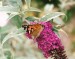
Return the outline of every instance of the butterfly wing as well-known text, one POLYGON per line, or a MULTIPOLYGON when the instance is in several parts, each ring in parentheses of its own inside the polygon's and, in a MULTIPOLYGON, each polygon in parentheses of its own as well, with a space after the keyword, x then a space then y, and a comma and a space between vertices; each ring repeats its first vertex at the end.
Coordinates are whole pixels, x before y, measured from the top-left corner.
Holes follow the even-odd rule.
POLYGON ((34 38, 34 39, 38 37, 43 29, 43 26, 40 24, 36 24, 31 27, 33 28, 31 34, 34 38))
POLYGON ((43 26, 40 24, 35 24, 31 25, 25 25, 21 26, 25 29, 23 30, 26 30, 28 34, 29 33, 33 38, 34 39, 38 37, 43 29, 43 26))

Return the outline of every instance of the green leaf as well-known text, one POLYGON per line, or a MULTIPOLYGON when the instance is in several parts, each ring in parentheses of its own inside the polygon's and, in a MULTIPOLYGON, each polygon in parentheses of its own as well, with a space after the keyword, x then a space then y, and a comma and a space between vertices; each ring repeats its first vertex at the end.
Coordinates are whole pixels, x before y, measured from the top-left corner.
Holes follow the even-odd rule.
POLYGON ((58 17, 57 17, 53 19, 53 22, 59 25, 63 25, 64 23, 62 19, 58 17))
POLYGON ((29 21, 34 21, 38 19, 38 18, 30 16, 30 17, 25 18, 29 21))
POLYGON ((13 14, 11 13, 9 16, 8 20, 10 20, 17 15, 18 15, 18 13, 16 14, 17 13, 13 14))
POLYGON ((9 24, 10 25, 7 25, 3 27, 1 27, 0 32, 0 34, 9 33, 12 28, 13 30, 13 26, 9 24))
POLYGON ((11 52, 9 51, 5 51, 4 53, 7 57, 7 59, 11 59, 11 52))
POLYGON ((60 12, 53 12, 55 13, 50 13, 44 16, 39 20, 42 21, 49 21, 53 19, 62 15, 66 15, 64 13, 60 12))
POLYGON ((12 24, 13 24, 19 28, 21 28, 22 24, 22 18, 18 15, 17 15, 13 17, 12 20, 12 24))
POLYGON ((59 29, 58 28, 54 26, 52 30, 56 32, 58 32, 59 29))
POLYGON ((30 8, 31 0, 25 0, 26 4, 28 7, 29 8, 30 8))
POLYGON ((2 6, 4 7, 0 7, 0 12, 11 13, 18 13, 19 9, 18 11, 19 8, 18 7, 8 6, 2 6))
POLYGON ((14 31, 16 35, 20 34, 21 33, 25 33, 25 29, 24 31, 23 28, 19 28, 19 29, 13 31, 14 34, 14 31))
POLYGON ((39 9, 32 7, 31 7, 27 10, 25 11, 30 11, 41 12, 39 9))
POLYGON ((2 42, 2 47, 4 43, 8 40, 13 37, 16 37, 20 35, 20 36, 25 33, 25 29, 24 31, 22 28, 15 30, 11 32, 7 35, 5 37, 2 42))
POLYGON ((70 22, 72 17, 73 17, 73 16, 75 12, 75 6, 74 6, 70 9, 65 11, 65 13, 67 17, 67 20, 65 16, 63 20, 66 24, 67 23, 70 22), (66 20, 65 21, 65 19, 66 19, 66 20))
POLYGON ((38 9, 33 7, 30 7, 29 10, 31 11, 42 12, 38 9))
POLYGON ((0 41, 2 44, 2 41, 5 37, 7 34, 8 33, 3 33, 5 34, 0 34, 1 36, 0 41))
POLYGON ((2 3, 3 1, 3 5, 7 5, 18 6, 22 5, 22 4, 21 0, 3 0, 2 3))
POLYGON ((3 45, 6 41, 12 37, 13 37, 12 33, 8 33, 10 34, 6 35, 2 42, 2 47, 3 45))

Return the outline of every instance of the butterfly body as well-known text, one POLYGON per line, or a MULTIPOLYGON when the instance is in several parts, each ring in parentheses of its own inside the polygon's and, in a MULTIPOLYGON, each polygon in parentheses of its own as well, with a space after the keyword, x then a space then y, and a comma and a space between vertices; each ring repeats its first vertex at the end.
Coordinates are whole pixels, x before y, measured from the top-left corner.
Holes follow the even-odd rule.
POLYGON ((27 30, 25 31, 32 36, 34 40, 36 38, 40 35, 40 34, 44 27, 40 24, 36 23, 38 24, 29 25, 25 25, 21 26, 25 29, 23 30, 27 30))

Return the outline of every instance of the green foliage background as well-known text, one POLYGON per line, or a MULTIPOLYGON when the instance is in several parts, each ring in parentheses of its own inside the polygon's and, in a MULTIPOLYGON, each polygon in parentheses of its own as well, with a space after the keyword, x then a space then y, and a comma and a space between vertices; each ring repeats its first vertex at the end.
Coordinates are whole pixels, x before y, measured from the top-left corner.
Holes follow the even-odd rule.
MULTIPOLYGON (((32 0, 32 3, 31 3, 31 0, 24 0, 25 1, 25 4, 23 4, 22 0, 2 0, 3 4, 2 4, 2 7, 0 7, 0 12, 4 12, 7 13, 9 15, 9 18, 8 19, 9 19, 9 21, 8 24, 3 27, 0 27, 0 59, 41 59, 42 58, 44 59, 43 55, 42 55, 42 52, 37 48, 37 46, 34 45, 35 44, 32 40, 30 40, 24 35, 26 31, 25 30, 23 30, 22 25, 23 24, 23 21, 26 21, 27 19, 28 23, 30 23, 31 21, 36 21, 37 19, 40 19, 40 21, 52 21, 53 24, 56 24, 56 26, 54 26, 54 31, 58 32, 58 31, 61 27, 58 28, 57 25, 60 25, 61 26, 63 25, 61 22, 63 22, 64 21, 64 23, 66 25, 70 23, 71 19, 72 18, 73 14, 75 12, 74 10, 75 9, 75 7, 72 7, 72 9, 69 10, 67 10, 66 9, 64 10, 64 8, 61 8, 61 6, 60 6, 62 4, 61 0, 51 0, 50 2, 49 0, 32 0), (39 15, 44 12, 43 10, 45 6, 48 2, 49 4, 53 4, 54 5, 54 8, 58 8, 58 11, 55 12, 50 12, 48 14, 43 15, 43 17, 39 17, 39 15), (66 15, 64 18, 62 16, 61 19, 57 19, 59 16, 66 15), (34 7, 32 7, 34 4, 37 4, 37 8, 34 7), (36 14, 38 15, 38 18, 37 17, 35 17, 36 14), (41 10, 37 9, 40 8, 41 10), (66 19, 66 16, 67 16, 67 19, 66 19), (60 13, 59 11, 61 11, 60 13), (64 11, 66 11, 65 13, 64 11), (31 14, 31 12, 33 13, 31 14), (31 14, 30 16, 29 14, 31 14), (62 21, 61 19, 63 19, 62 21), (61 23, 61 25, 59 23, 61 23), (26 6, 24 7, 24 6, 26 6), (60 21, 61 20, 61 22, 60 21), (26 7, 26 8, 25 8, 26 7), (43 11, 43 12, 42 11, 43 11), (57 19, 57 20, 56 20, 57 19), (52 20, 53 20, 53 21, 52 20), (69 22, 69 23, 68 22, 69 22)), ((73 32, 74 30, 72 31, 73 34, 75 33, 73 32)), ((73 49, 74 49, 74 48, 73 49)))

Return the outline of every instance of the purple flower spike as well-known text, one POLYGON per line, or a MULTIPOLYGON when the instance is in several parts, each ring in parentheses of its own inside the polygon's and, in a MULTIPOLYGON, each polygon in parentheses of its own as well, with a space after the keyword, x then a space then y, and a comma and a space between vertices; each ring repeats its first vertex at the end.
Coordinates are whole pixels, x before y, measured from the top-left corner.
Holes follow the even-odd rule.
POLYGON ((38 47, 43 53, 46 58, 51 57, 55 59, 67 59, 67 57, 64 50, 64 46, 62 45, 61 41, 58 37, 54 32, 52 29, 52 24, 49 22, 40 22, 39 24, 43 25, 44 27, 44 28, 40 34, 36 39, 37 44, 38 42, 38 47))

